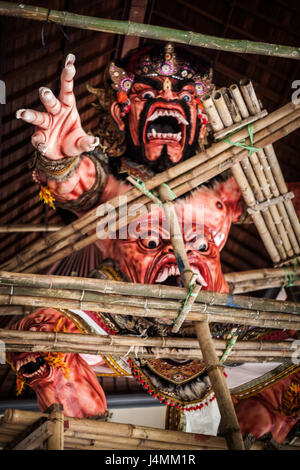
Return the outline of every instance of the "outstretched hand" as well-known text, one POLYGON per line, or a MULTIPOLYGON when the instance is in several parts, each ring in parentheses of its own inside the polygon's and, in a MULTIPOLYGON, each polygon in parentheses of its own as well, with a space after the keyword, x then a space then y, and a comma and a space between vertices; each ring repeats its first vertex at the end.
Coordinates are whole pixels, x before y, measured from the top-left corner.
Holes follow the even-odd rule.
POLYGON ((49 159, 56 160, 66 157, 76 156, 84 152, 92 151, 99 143, 98 138, 87 135, 81 126, 81 120, 76 106, 76 102, 73 90, 73 81, 76 71, 74 64, 76 57, 72 54, 68 54, 65 62, 65 66, 61 74, 61 88, 58 100, 50 89, 42 86, 39 90, 40 99, 45 108, 46 112, 42 112, 29 109, 21 109, 16 112, 16 117, 36 126, 31 141, 33 146, 41 153, 49 159))

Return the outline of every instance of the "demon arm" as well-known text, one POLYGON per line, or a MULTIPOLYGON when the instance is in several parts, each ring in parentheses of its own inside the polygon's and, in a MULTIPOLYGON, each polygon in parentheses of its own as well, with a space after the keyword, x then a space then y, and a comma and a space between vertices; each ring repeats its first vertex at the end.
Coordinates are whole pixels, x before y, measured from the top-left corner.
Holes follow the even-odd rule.
POLYGON ((75 58, 74 54, 69 54, 66 59, 64 68, 61 74, 61 90, 57 99, 49 88, 43 87, 39 89, 40 99, 45 108, 45 112, 28 109, 17 110, 16 117, 34 125, 35 129, 31 141, 36 150, 35 155, 33 177, 34 181, 50 191, 55 200, 55 205, 77 212, 83 212, 96 205, 108 181, 103 154, 96 149, 99 144, 99 138, 86 134, 82 127, 73 90, 73 81, 76 71, 74 66, 75 58))

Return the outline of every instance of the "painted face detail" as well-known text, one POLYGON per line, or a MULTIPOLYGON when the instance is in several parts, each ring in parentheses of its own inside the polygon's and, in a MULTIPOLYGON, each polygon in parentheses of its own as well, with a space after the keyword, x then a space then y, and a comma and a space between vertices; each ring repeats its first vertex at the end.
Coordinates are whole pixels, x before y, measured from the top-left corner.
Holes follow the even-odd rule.
MULTIPOLYGON (((186 249, 191 267, 199 276, 203 289, 221 292, 228 292, 228 286, 222 273, 220 259, 220 252, 226 242, 232 221, 237 221, 242 212, 241 194, 235 181, 232 177, 223 182, 217 183, 211 188, 201 187, 184 200, 178 200, 174 203, 179 222, 180 222, 186 249)), ((162 283, 172 285, 181 285, 179 269, 170 240, 169 229, 165 216, 163 208, 158 207, 129 225, 127 239, 107 240, 98 241, 98 245, 103 254, 103 259, 111 258, 118 262, 122 270, 132 282, 141 283, 162 283)))
MULTIPOLYGON (((179 270, 170 240, 164 240, 161 234, 157 234, 146 238, 139 239, 119 240, 118 245, 120 256, 119 260, 121 269, 133 282, 150 284, 159 283, 170 285, 181 286, 181 279, 179 270)), ((201 240, 190 240, 185 242, 185 246, 187 250, 190 264, 193 270, 198 276, 197 282, 200 282, 205 290, 212 290, 222 292, 227 292, 228 288, 220 267, 219 253, 215 244, 207 232, 201 240)))
POLYGON ((189 155, 191 146, 194 142, 196 133, 197 113, 196 91, 193 85, 189 84, 180 89, 178 80, 160 77, 157 77, 150 80, 151 84, 136 82, 133 86, 129 96, 131 104, 131 108, 128 117, 128 123, 129 131, 133 145, 142 154, 141 159, 149 164, 153 166, 158 165, 157 160, 163 160, 162 169, 177 163, 185 156, 189 155))
MULTIPOLYGON (((150 284, 159 283, 181 286, 181 279, 179 269, 170 240, 169 230, 163 209, 158 208, 146 216, 140 218, 135 234, 129 234, 128 240, 114 240, 114 257, 120 264, 121 269, 133 282, 150 284)), ((197 218, 196 207, 191 204, 178 203, 175 208, 181 221, 185 245, 191 267, 197 276, 204 289, 222 292, 227 292, 228 288, 221 270, 219 252, 208 226, 203 226, 203 217, 197 218)))
MULTIPOLYGON (((94 372, 84 359, 79 354, 41 353, 8 353, 7 358, 16 371, 19 380, 23 381, 35 391, 41 411, 46 410, 52 403, 61 403, 64 408, 64 415, 72 417, 84 417, 104 414, 106 407, 106 401, 104 393, 94 372)), ((49 308, 45 308, 32 313, 15 324, 13 329, 31 331, 60 331, 74 333, 80 332, 73 323, 56 310, 49 308)))

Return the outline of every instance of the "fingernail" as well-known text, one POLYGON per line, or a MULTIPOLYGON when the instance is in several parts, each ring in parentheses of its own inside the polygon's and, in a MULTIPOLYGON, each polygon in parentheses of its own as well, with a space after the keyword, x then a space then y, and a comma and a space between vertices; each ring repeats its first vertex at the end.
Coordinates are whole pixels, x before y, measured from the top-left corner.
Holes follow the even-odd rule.
POLYGON ((24 119, 31 121, 34 119, 34 115, 32 111, 26 110, 25 111, 23 118, 24 119))
POLYGON ((50 89, 46 87, 41 87, 40 89, 39 87, 39 92, 42 97, 46 100, 49 100, 51 97, 51 93, 52 93, 50 89))
POLYGON ((69 66, 74 64, 75 60, 75 55, 70 53, 70 54, 67 55, 65 63, 65 67, 69 66))
POLYGON ((17 119, 21 119, 22 117, 22 113, 26 110, 24 109, 20 109, 16 111, 16 117, 17 119))

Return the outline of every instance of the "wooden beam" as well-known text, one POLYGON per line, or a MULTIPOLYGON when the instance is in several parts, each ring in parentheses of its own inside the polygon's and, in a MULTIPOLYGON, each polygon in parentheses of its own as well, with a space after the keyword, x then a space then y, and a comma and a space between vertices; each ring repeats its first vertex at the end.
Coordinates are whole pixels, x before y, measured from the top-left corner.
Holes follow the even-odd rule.
MULTIPOLYGON (((148 0, 131 0, 128 21, 133 22, 140 23, 144 23, 145 18, 145 14, 147 6, 148 0)), ((133 36, 124 36, 124 39, 121 52, 121 57, 124 57, 130 50, 138 47, 140 43, 140 38, 133 36)))

